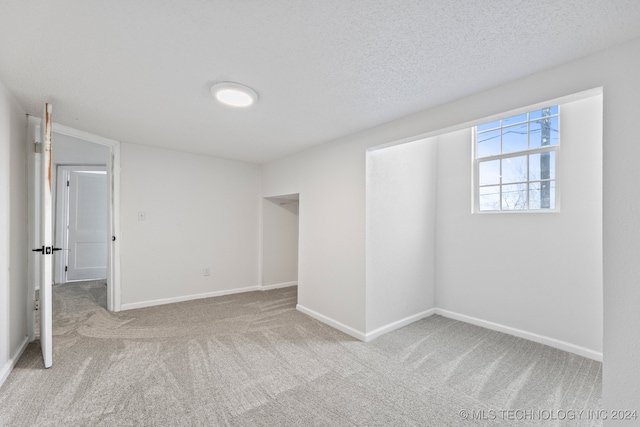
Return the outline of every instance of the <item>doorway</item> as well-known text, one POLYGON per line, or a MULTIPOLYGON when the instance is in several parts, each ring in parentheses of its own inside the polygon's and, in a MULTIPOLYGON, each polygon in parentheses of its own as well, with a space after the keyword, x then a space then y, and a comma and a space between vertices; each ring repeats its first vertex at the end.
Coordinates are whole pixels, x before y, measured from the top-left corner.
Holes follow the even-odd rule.
MULTIPOLYGON (((65 126, 53 122, 53 154, 52 163, 65 166, 92 165, 100 165, 104 168, 102 177, 106 182, 106 200, 103 205, 106 211, 100 214, 107 217, 104 238, 106 242, 106 274, 107 310, 112 311, 120 311, 120 301, 119 222, 120 143, 116 141, 65 126)), ((29 244, 33 247, 37 246, 36 240, 39 234, 40 222, 37 214, 39 207, 38 196, 40 192, 39 183, 39 166, 40 156, 32 152, 28 165, 29 215, 29 222, 34 225, 30 229, 29 244)), ((33 307, 35 302, 40 258, 35 256, 29 257, 29 284, 27 302, 29 307, 33 307)), ((38 142, 40 119, 33 117, 28 118, 28 142, 38 142)), ((57 252, 54 270, 54 283, 63 283, 66 279, 62 274, 66 265, 59 258, 57 252)), ((35 311, 28 309, 28 333, 30 341, 35 340, 35 311)), ((57 168, 53 167, 53 188, 57 188, 57 168)), ((56 222, 62 217, 54 210, 56 222)), ((62 247, 60 240, 55 240, 55 246, 62 247)))
POLYGON ((262 242, 262 289, 265 290, 298 285, 298 252, 299 230, 299 194, 291 194, 273 197, 263 198, 262 215, 263 219, 262 242))

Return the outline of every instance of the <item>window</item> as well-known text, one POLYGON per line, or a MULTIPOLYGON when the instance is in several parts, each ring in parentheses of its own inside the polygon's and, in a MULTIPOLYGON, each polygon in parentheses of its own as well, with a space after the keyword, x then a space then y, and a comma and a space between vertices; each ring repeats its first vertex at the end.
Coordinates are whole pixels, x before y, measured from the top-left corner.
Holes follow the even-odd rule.
POLYGON ((551 106, 479 125, 474 129, 474 212, 517 211, 554 211, 558 208, 557 191, 557 170, 559 143, 559 106, 551 106))

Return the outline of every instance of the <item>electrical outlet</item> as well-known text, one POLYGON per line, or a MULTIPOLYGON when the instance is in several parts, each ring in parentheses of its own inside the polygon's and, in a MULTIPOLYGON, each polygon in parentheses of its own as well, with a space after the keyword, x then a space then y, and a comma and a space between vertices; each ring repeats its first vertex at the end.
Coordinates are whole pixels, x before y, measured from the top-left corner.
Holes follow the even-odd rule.
POLYGON ((210 274, 210 269, 209 267, 205 267, 203 270, 203 275, 205 276, 209 276, 210 274))

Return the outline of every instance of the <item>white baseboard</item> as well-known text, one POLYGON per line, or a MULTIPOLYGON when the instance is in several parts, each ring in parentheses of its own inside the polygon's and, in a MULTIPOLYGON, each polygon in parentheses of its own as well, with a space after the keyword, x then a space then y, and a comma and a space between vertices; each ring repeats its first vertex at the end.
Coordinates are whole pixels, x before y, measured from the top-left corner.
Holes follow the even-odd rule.
POLYGON ((602 363, 603 357, 602 353, 583 347, 560 340, 526 331, 496 323, 461 314, 438 308, 436 308, 434 313, 445 317, 504 333, 522 338, 585 357, 602 363))
POLYGON ((597 361, 602 362, 603 357, 602 353, 580 346, 553 338, 492 322, 438 308, 433 308, 399 320, 374 330, 366 334, 328 317, 298 304, 296 309, 328 325, 362 341, 368 342, 380 336, 408 325, 412 323, 435 314, 481 327, 515 336, 585 357, 597 361))
POLYGON ((340 322, 330 318, 315 311, 300 305, 301 304, 297 304, 296 307, 297 310, 314 318, 357 339, 362 341, 366 341, 366 335, 362 332, 352 328, 340 322))
POLYGON ((229 290, 216 291, 207 293, 195 294, 169 298, 152 300, 132 303, 121 304, 121 311, 154 306, 186 301, 235 294, 260 290, 261 286, 250 286, 248 287, 231 289, 229 290))
POLYGON ((29 342, 28 336, 24 338, 24 339, 12 356, 5 364, 0 370, 0 387, 7 378, 24 352, 29 342))
POLYGON ((432 308, 407 317, 378 328, 366 334, 365 342, 368 342, 380 336, 398 329, 408 325, 412 323, 430 316, 434 314, 436 309, 432 308))
POLYGON ((276 284, 266 285, 261 286, 261 290, 265 291, 275 289, 289 287, 298 285, 298 281, 292 281, 290 282, 285 282, 276 284))
MULTIPOLYGON (((299 304, 295 308, 301 312, 310 316, 357 339, 366 342, 388 333, 435 314, 481 327, 519 337, 601 362, 603 358, 602 352, 597 351, 549 337, 511 327, 439 308, 433 308, 396 321, 367 333, 362 332, 299 304)), ((121 310, 128 310, 199 299, 260 290, 261 291, 297 285, 297 282, 287 282, 278 284, 265 286, 252 286, 227 290, 162 299, 131 303, 121 305, 121 310)), ((28 340, 26 340, 21 346, 16 358, 12 358, 0 371, 0 385, 4 381, 26 347, 28 340)))

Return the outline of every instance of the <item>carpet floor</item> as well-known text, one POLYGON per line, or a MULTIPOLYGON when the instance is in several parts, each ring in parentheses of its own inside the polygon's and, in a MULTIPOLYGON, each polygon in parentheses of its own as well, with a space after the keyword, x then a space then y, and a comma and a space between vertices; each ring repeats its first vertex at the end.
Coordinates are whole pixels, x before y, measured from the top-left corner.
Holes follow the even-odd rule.
POLYGON ((294 287, 262 292, 245 293, 114 313, 106 311, 106 285, 102 282, 82 282, 54 286, 54 366, 44 370, 37 340, 31 343, 0 390, 0 426, 427 426, 503 425, 508 426, 553 425, 602 426, 595 415, 601 406, 601 363, 519 338, 434 315, 364 344, 295 310, 298 290, 294 287))

